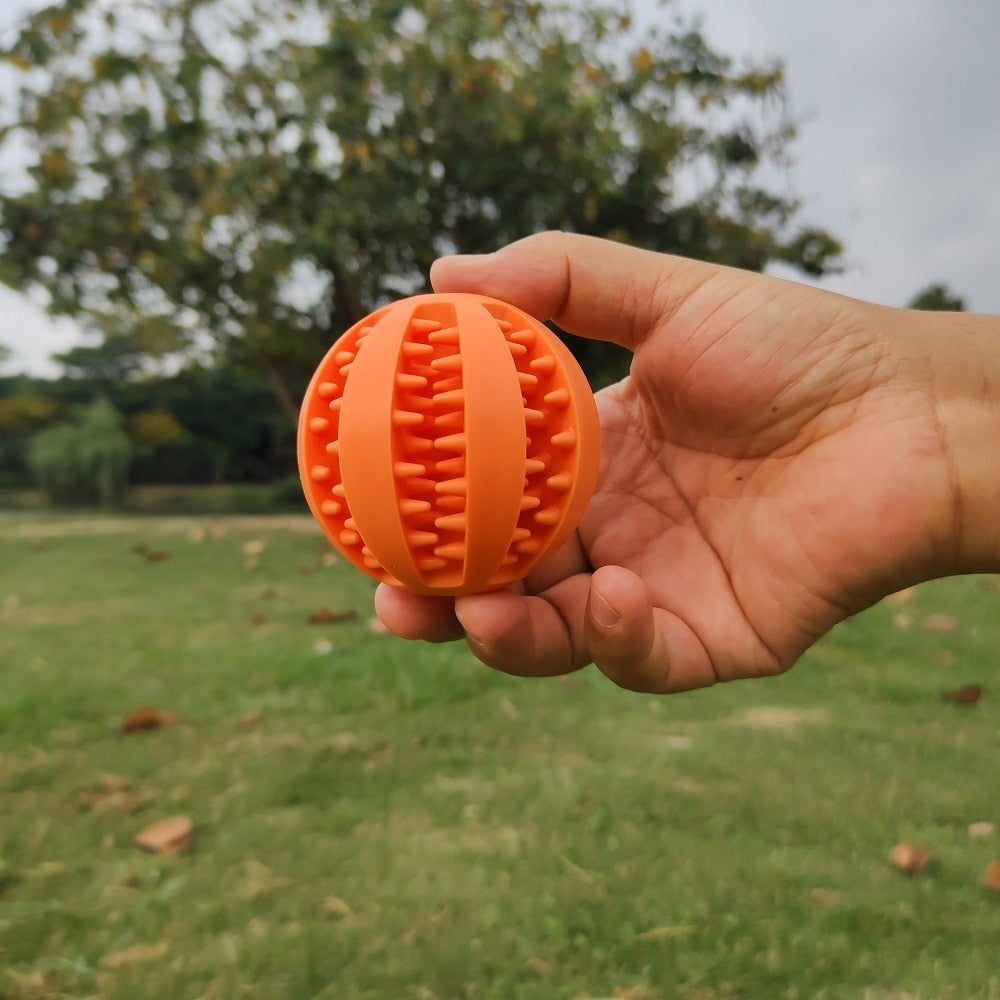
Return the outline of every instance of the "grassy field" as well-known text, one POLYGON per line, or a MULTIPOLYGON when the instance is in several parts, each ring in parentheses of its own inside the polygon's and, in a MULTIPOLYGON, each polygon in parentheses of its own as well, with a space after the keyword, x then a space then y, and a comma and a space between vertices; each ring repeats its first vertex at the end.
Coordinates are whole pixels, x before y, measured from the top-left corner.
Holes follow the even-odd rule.
POLYGON ((980 884, 988 862, 1000 856, 1000 592, 993 577, 931 583, 843 624, 785 677, 662 699, 622 692, 591 670, 557 680, 523 681, 478 666, 462 647, 402 643, 370 629, 371 586, 336 560, 306 518, 46 520, 0 519, 0 997, 9 1000, 61 998, 292 998, 729 1000, 733 998, 919 1000, 1000 998, 1000 894, 980 884), (190 815, 196 830, 190 850, 157 855, 138 850, 133 838, 156 819, 190 815), (899 841, 924 846, 932 862, 916 876, 897 871, 886 858, 899 841), (168 726, 123 734, 121 722, 143 705, 174 715, 168 726), (945 694, 968 683, 983 685, 981 702, 956 705, 945 694))

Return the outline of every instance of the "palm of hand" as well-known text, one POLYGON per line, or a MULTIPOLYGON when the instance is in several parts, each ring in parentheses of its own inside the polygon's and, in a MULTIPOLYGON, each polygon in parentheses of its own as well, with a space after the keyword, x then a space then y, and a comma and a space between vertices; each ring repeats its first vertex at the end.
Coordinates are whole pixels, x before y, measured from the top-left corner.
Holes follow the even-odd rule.
POLYGON ((947 492, 933 415, 921 398, 887 391, 884 370, 890 363, 879 341, 865 332, 861 305, 830 298, 811 313, 810 291, 775 281, 775 297, 762 304, 757 282, 724 295, 716 288, 686 302, 684 314, 668 318, 637 347, 631 377, 599 395, 605 456, 598 489, 579 535, 591 566, 621 565, 643 579, 667 656, 651 657, 641 676, 625 677, 630 686, 671 689, 784 670, 835 622, 908 581, 907 568, 916 574, 936 516, 913 500, 935 494, 926 484, 940 479, 942 500, 947 492))

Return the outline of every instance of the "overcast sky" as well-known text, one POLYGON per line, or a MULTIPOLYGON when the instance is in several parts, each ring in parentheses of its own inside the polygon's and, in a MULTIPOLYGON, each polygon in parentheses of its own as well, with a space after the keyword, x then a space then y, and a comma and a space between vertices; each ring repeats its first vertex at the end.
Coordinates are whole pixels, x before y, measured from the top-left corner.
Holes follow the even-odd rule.
MULTIPOLYGON (((708 43, 723 53, 755 59, 776 57, 785 62, 791 110, 800 127, 786 184, 802 203, 801 222, 827 228, 846 246, 846 271, 821 283, 840 292, 888 304, 903 304, 930 282, 943 281, 976 312, 1000 312, 1000 0, 739 0, 676 0, 677 10, 702 17, 708 43)), ((15 368, 45 371, 45 357, 70 345, 78 337, 70 323, 55 324, 0 285, 0 341, 16 351, 15 368)), ((25 0, 0 0, 0 27, 10 24, 25 0)), ((656 0, 635 0, 639 16, 658 17, 656 0)))

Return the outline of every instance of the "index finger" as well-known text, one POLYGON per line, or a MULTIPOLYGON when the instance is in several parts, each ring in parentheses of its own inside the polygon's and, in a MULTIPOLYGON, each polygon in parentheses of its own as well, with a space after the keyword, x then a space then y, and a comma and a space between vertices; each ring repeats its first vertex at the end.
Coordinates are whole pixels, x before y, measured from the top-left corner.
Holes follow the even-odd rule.
POLYGON ((668 318, 690 293, 724 268, 679 257, 673 257, 594 237, 549 231, 524 238, 492 254, 447 256, 433 263, 430 278, 436 291, 473 292, 499 298, 542 320, 551 320, 568 332, 592 339, 611 341, 632 350, 658 325, 668 318))

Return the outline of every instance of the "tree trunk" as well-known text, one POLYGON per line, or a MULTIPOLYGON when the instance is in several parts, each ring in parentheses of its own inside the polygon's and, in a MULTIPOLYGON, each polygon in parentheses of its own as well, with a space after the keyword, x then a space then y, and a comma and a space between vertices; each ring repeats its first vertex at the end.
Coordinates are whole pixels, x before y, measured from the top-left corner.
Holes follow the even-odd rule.
POLYGON ((300 406, 289 390, 279 368, 270 360, 265 360, 263 364, 264 372, 276 396, 281 410, 289 419, 293 426, 297 426, 299 415, 300 406))

